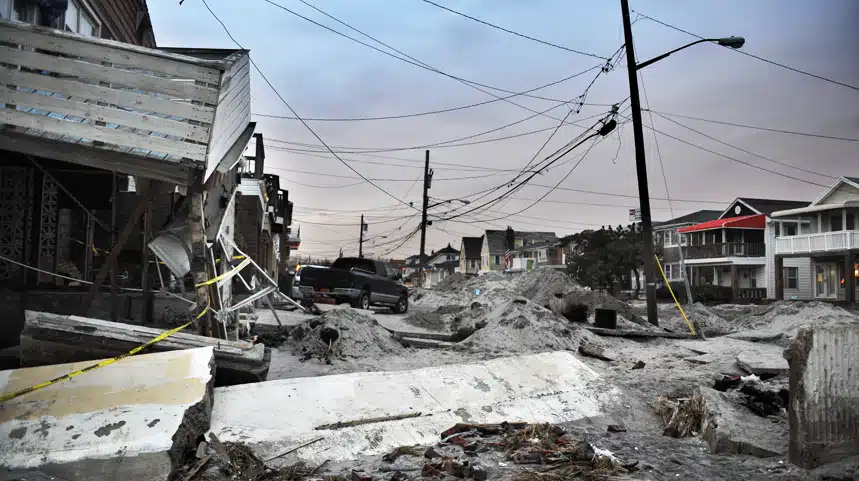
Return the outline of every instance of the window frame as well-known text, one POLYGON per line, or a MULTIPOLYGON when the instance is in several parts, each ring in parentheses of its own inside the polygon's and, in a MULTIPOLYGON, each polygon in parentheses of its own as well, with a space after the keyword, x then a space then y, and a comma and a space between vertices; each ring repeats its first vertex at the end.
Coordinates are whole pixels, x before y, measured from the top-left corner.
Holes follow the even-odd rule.
POLYGON ((787 266, 783 267, 784 289, 798 289, 798 267, 793 267, 787 266), (792 279, 793 283, 790 283, 792 279))
POLYGON ((79 35, 90 36, 94 38, 101 38, 103 23, 89 4, 83 0, 68 0, 69 6, 74 5, 74 7, 77 11, 77 16, 75 30, 70 29, 67 22, 68 16, 68 9, 62 18, 62 29, 79 35), (90 35, 80 33, 80 21, 82 15, 92 24, 92 31, 90 35))

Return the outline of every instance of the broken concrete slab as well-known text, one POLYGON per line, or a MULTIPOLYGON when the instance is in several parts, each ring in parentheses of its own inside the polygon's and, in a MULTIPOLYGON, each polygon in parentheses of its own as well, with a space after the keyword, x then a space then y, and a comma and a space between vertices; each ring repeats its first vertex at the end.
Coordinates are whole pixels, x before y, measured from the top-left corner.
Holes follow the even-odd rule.
POLYGON ((784 354, 790 366, 790 397, 788 410, 790 423, 790 443, 789 458, 792 463, 809 469, 859 455, 859 360, 859 324, 840 323, 826 326, 807 328, 800 331, 784 354))
POLYGON ((757 350, 755 351, 744 351, 737 355, 737 362, 740 367, 748 373, 760 376, 774 376, 789 373, 789 364, 780 353, 776 351, 757 350))
POLYGON ((594 327, 587 327, 588 330, 600 336, 632 338, 662 338, 698 340, 697 336, 685 333, 678 333, 659 331, 624 329, 610 329, 594 327))
MULTIPOLYGON (((184 465, 186 451, 195 449, 197 438, 208 430, 212 405, 214 369, 214 356, 212 347, 134 356, 13 399, 4 403, 0 415, 0 465, 7 470, 36 470, 64 479, 125 479, 163 481, 177 468, 184 465)), ((92 365, 92 361, 0 371, 0 393, 8 394, 92 365)))
MULTIPOLYGON (((163 333, 161 329, 118 323, 81 317, 34 311, 25 311, 25 327, 21 335, 20 356, 23 367, 94 360, 112 357, 123 354, 163 333)), ((221 386, 263 381, 267 378, 272 353, 262 345, 243 341, 230 341, 200 336, 186 332, 179 332, 148 348, 146 352, 160 352, 212 346, 218 367, 216 385, 221 386)))
POLYGON ((604 405, 620 401, 621 393, 605 383, 597 373, 568 352, 555 352, 396 372, 371 372, 271 381, 250 385, 216 388, 211 430, 223 441, 240 441, 249 445, 263 458, 274 456, 318 438, 322 439, 295 452, 295 458, 315 465, 327 459, 333 462, 352 459, 365 455, 383 454, 403 445, 429 445, 437 442, 439 433, 459 422, 495 423, 513 420, 531 422, 565 422, 604 415, 604 405))
POLYGON ((724 360, 725 357, 714 354, 703 354, 701 355, 683 358, 687 362, 698 365, 704 365, 724 360))
POLYGON ((611 350, 586 341, 582 341, 578 349, 579 353, 585 356, 609 362, 617 361, 620 357, 619 354, 611 350))
POLYGON ((403 343, 409 347, 422 348, 430 348, 445 349, 453 347, 457 344, 455 343, 442 341, 415 337, 398 336, 397 338, 403 343))
POLYGON ((777 417, 760 417, 739 403, 738 397, 732 393, 724 393, 708 387, 699 387, 694 394, 700 396, 704 403, 705 409, 702 425, 702 437, 708 444, 712 454, 741 454, 759 457, 770 457, 784 455, 787 451, 787 424, 784 419, 777 417))

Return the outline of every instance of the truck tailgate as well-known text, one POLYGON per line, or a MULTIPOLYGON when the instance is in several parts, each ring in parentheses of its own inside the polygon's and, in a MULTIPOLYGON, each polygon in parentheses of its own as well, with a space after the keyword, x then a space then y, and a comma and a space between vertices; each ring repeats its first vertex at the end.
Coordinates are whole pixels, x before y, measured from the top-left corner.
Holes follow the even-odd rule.
POLYGON ((352 287, 352 279, 353 277, 351 272, 339 269, 308 267, 304 267, 301 273, 300 286, 308 286, 312 287, 314 291, 323 292, 326 290, 332 291, 337 288, 348 288, 352 287))

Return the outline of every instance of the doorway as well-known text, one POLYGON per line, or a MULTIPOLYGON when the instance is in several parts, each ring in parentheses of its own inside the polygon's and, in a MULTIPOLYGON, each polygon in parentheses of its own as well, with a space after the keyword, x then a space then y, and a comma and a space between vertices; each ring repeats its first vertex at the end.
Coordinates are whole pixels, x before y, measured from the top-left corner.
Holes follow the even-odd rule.
POLYGON ((839 285, 838 272, 838 265, 834 262, 815 263, 815 298, 820 298, 833 299, 837 297, 839 285))

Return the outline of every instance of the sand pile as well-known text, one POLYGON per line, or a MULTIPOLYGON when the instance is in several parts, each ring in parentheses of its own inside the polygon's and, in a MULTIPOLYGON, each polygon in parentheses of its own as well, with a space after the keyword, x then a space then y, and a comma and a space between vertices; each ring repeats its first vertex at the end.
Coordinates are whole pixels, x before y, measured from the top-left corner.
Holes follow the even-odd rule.
POLYGON ((461 346, 475 350, 505 354, 562 350, 576 350, 584 334, 580 326, 572 323, 543 307, 531 302, 510 301, 492 306, 480 307, 473 310, 480 313, 478 323, 486 325, 477 330, 468 338, 460 343, 461 346))
POLYGON ((780 341, 787 342, 795 337, 799 330, 806 327, 823 324, 830 324, 840 322, 859 323, 859 316, 831 304, 822 302, 795 302, 781 301, 760 309, 747 316, 737 319, 737 325, 738 331, 728 336, 734 338, 755 341, 780 341))
POLYGON ((290 340, 288 344, 295 355, 299 355, 303 359, 319 358, 329 362, 333 359, 358 358, 366 358, 377 359, 385 355, 400 354, 407 350, 399 342, 370 315, 350 308, 339 308, 327 312, 320 317, 308 320, 294 327, 290 332, 290 340))
MULTIPOLYGON (((699 303, 695 303, 691 312, 687 305, 682 305, 690 321, 697 324, 696 331, 700 329, 706 336, 722 336, 737 331, 737 325, 725 319, 711 308, 699 303)), ((659 315, 659 327, 667 329, 674 332, 688 332, 689 328, 676 305, 672 304, 662 304, 658 305, 659 315)))

